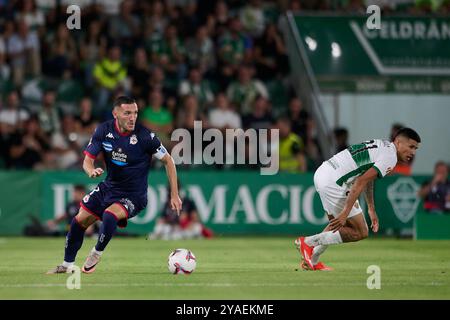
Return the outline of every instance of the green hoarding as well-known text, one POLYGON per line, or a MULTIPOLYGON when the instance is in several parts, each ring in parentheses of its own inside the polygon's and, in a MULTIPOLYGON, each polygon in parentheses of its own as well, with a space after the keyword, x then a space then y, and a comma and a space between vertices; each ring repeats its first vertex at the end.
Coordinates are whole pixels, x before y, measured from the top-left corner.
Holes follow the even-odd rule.
MULTIPOLYGON (((235 173, 210 171, 212 172, 179 172, 185 193, 195 202, 200 219, 217 233, 228 233, 243 234, 247 233, 266 234, 297 233, 301 229, 305 232, 317 232, 323 229, 327 220, 321 208, 320 200, 314 189, 311 174, 299 175, 279 174, 275 176, 262 176, 257 172, 243 172, 235 173)), ((43 175, 43 195, 44 199, 42 217, 47 220, 63 211, 71 190, 73 182, 89 184, 90 189, 94 187, 91 181, 82 174, 72 173, 48 173, 43 175)), ((126 232, 144 234, 149 233, 153 228, 155 220, 159 213, 167 193, 167 180, 164 172, 155 172, 150 175, 148 193, 148 207, 136 217, 131 220, 126 232)))
MULTIPOLYGON (((272 176, 261 176, 258 172, 194 171, 179 172, 184 190, 195 203, 201 220, 218 234, 309 234, 321 231, 327 223, 318 195, 315 191, 312 174, 280 174, 272 176)), ((62 213, 70 197, 74 184, 84 184, 91 190, 101 179, 92 180, 80 172, 43 172, 41 173, 2 173, 0 177, 3 189, 1 202, 0 235, 21 234, 24 224, 28 222, 27 215, 32 212, 37 213, 43 221, 55 217, 62 213)), ((381 225, 380 234, 413 235, 413 217, 422 204, 415 194, 426 177, 401 177, 391 176, 376 182, 375 191, 376 206, 381 225)), ((166 175, 162 170, 150 173, 148 193, 149 206, 136 217, 130 220, 125 232, 144 235, 152 231, 156 219, 166 196, 166 175)))
POLYGON ((313 70, 323 91, 381 92, 450 93, 450 87, 450 18, 444 17, 405 17, 381 16, 380 29, 370 29, 365 25, 369 16, 339 16, 305 15, 299 14, 295 16, 295 25, 313 70))
POLYGON ((41 194, 41 186, 40 188, 41 177, 39 173, 21 172, 0 172, 0 235, 17 235, 21 234, 26 224, 30 222, 30 214, 38 217, 42 199, 41 194))

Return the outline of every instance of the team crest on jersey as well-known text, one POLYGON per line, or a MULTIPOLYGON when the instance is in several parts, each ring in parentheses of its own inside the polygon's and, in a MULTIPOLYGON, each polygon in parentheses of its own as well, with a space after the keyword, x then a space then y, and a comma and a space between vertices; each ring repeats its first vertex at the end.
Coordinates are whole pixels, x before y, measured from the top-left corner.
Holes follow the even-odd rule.
POLYGON ((136 135, 133 134, 130 138, 130 144, 134 145, 137 144, 138 140, 136 136, 136 135))

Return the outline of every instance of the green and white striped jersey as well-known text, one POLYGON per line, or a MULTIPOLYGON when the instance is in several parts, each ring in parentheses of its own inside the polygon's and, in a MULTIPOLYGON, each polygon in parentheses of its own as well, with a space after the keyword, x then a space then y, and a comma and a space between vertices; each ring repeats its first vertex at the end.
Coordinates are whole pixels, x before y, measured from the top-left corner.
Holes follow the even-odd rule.
POLYGON ((336 183, 340 186, 352 184, 355 178, 365 173, 368 169, 372 167, 378 171, 378 177, 382 178, 391 171, 397 163, 397 154, 395 145, 391 142, 386 140, 375 139, 372 140, 353 145, 335 155, 327 161, 334 169, 336 183))

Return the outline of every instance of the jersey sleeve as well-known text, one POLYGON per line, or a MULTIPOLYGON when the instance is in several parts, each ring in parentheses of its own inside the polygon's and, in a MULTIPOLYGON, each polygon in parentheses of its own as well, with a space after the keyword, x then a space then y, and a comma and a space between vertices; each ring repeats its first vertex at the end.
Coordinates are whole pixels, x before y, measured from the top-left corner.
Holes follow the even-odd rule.
POLYGON ((393 170, 397 163, 397 158, 395 150, 389 149, 388 148, 387 152, 380 153, 380 155, 376 160, 374 163, 373 167, 377 170, 378 174, 378 177, 381 178, 385 176, 391 172, 393 170))
POLYGON ((84 154, 89 157, 93 159, 95 159, 97 156, 102 150, 102 133, 103 131, 101 126, 98 126, 95 131, 84 151, 84 154))
POLYGON ((150 132, 149 137, 145 140, 147 140, 146 147, 146 152, 151 155, 154 155, 157 159, 161 160, 168 152, 162 144, 159 139, 155 134, 150 132))

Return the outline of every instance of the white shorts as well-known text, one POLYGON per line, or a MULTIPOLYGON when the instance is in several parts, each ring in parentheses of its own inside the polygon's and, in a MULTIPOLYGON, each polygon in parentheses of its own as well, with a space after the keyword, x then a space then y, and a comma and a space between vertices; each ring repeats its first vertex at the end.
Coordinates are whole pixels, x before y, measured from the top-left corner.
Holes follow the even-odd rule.
MULTIPOLYGON (((350 189, 344 186, 340 186, 336 184, 334 169, 325 161, 316 171, 314 175, 314 181, 315 187, 320 197, 323 206, 328 215, 332 215, 336 218, 344 208, 348 193, 350 189)), ((350 218, 363 213, 358 200, 357 199, 348 216, 350 218)))

